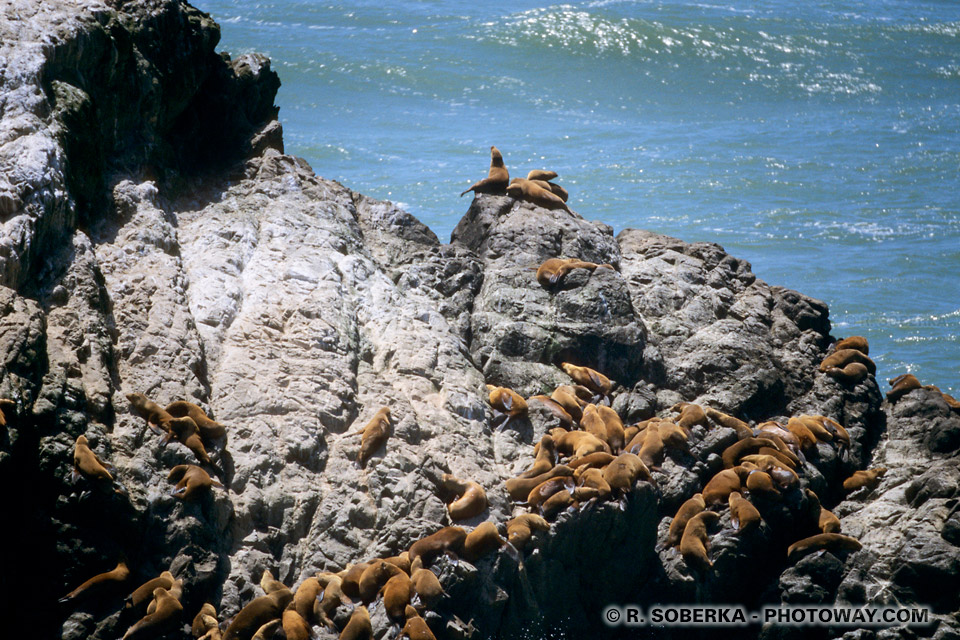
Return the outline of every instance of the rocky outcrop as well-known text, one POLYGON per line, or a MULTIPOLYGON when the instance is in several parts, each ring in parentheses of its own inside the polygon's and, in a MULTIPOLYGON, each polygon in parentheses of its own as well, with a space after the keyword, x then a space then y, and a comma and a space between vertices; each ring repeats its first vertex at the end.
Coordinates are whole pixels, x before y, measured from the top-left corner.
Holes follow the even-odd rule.
MULTIPOLYGON (((449 595, 428 617, 437 633, 511 636, 538 623, 544 632, 598 632, 606 603, 728 601, 731 584, 749 605, 770 602, 921 602, 934 608, 941 638, 956 626, 946 616, 957 609, 957 416, 930 390, 914 390, 893 407, 883 403, 874 376, 847 387, 816 370, 832 341, 826 305, 795 292, 765 284, 721 248, 629 229, 614 237, 609 226, 504 196, 478 195, 446 245, 408 213, 317 176, 304 160, 285 155, 273 100, 279 81, 264 57, 216 55, 218 29, 208 16, 176 0, 135 3, 8 3, 3 9, 0 144, 0 350, 3 360, 0 395, 17 403, 0 435, 0 476, 9 513, 18 514, 12 557, 0 601, 13 602, 30 592, 32 608, 58 614, 12 617, 38 637, 118 637, 131 623, 115 594, 60 608, 54 600, 125 555, 132 570, 131 589, 168 568, 185 582, 181 602, 190 617, 210 600, 225 621, 255 596, 265 567, 291 587, 316 572, 398 552, 449 522, 439 485, 446 472, 486 487, 489 507, 463 525, 506 521, 514 511, 502 483, 530 465, 533 445, 554 422, 548 411, 535 408, 502 431, 494 427, 485 384, 507 385, 528 397, 569 381, 560 362, 591 366, 617 381, 611 405, 627 423, 669 412, 677 401, 697 401, 754 422, 807 412, 827 415, 847 425, 854 442, 847 456, 822 442, 803 465, 803 476, 865 547, 844 561, 829 555, 788 567, 789 508, 763 513, 773 523, 748 545, 732 534, 727 514, 713 543, 716 576, 701 580, 658 543, 677 506, 718 469, 720 451, 737 439, 732 429, 695 427, 690 455, 667 457, 652 483, 641 482, 625 499, 566 512, 522 554, 499 553, 472 563, 441 560, 436 567, 449 595), (165 404, 189 399, 228 427, 227 443, 211 452, 222 488, 195 504, 170 496, 169 469, 196 459, 180 444, 163 445, 125 398, 137 391, 165 404), (115 470, 125 494, 71 477, 73 443, 80 434, 115 470), (388 443, 359 470, 357 432, 385 405, 394 418, 388 443), (571 272, 556 289, 541 288, 533 276, 542 260, 562 255, 611 266, 571 272), (838 482, 869 463, 892 468, 874 494, 842 500, 838 482)), ((382 612, 373 616, 379 634, 387 627, 382 612)))

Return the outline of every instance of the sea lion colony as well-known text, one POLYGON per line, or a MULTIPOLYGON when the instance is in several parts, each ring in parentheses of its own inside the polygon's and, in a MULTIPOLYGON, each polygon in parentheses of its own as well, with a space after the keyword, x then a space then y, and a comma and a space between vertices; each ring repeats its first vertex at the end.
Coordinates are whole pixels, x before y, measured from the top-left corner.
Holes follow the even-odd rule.
MULTIPOLYGON (((561 511, 587 512, 599 501, 615 500, 625 504, 640 481, 656 486, 666 456, 692 460, 692 446, 712 428, 731 428, 739 439, 721 452, 722 468, 705 480, 700 490, 687 497, 671 520, 661 548, 676 548, 696 580, 714 570, 710 555, 710 533, 728 508, 736 535, 746 538, 765 525, 763 514, 771 504, 787 505, 801 524, 784 555, 791 563, 810 553, 857 551, 861 543, 840 533, 840 522, 802 482, 807 458, 817 455, 817 444, 828 443, 841 455, 850 448, 850 436, 841 424, 823 415, 791 416, 785 424, 771 420, 752 425, 716 409, 683 402, 658 416, 627 426, 610 406, 617 384, 599 371, 566 361, 560 366, 572 381, 550 393, 526 399, 507 387, 488 385, 490 407, 504 418, 500 428, 523 418, 531 405, 543 405, 556 421, 534 446, 534 464, 496 490, 505 490, 516 506, 514 516, 505 523, 486 521, 469 530, 453 524, 415 542, 400 555, 352 564, 337 572, 322 572, 304 579, 295 590, 283 584, 265 569, 259 584, 265 594, 247 603, 231 621, 221 622, 213 605, 206 602, 192 619, 192 636, 205 640, 266 639, 282 632, 286 638, 311 638, 315 624, 338 630, 333 618, 339 607, 353 608, 339 638, 373 638, 373 630, 368 607, 381 602, 403 637, 422 639, 435 637, 423 615, 446 594, 430 565, 444 554, 474 562, 490 554, 506 552, 520 560, 561 511)), ((176 439, 203 465, 220 474, 206 447, 225 446, 226 427, 208 418, 199 406, 179 400, 163 408, 142 394, 129 394, 132 409, 168 442, 176 439)), ((142 617, 130 626, 123 639, 158 637, 184 623, 180 580, 167 571, 136 588, 126 597, 125 612, 142 617)), ((841 340, 819 369, 842 384, 854 384, 876 371, 863 337, 841 340)), ((437 490, 446 493, 450 522, 475 518, 487 510, 486 489, 476 482, 446 474, 437 490)), ((219 484, 202 466, 181 463, 169 471, 175 497, 194 501, 219 484)), ((122 486, 80 435, 74 453, 75 474, 88 482, 122 491, 122 486)), ((374 453, 387 447, 391 419, 389 407, 381 408, 358 434, 362 440, 355 464, 364 468, 374 453)), ((60 600, 67 605, 90 593, 120 593, 131 573, 123 559, 114 569, 92 577, 60 600)), ((572 269, 614 268, 573 259, 550 258, 537 270, 536 281, 550 292, 572 269)), ((493 146, 490 176, 467 189, 480 193, 509 193, 508 176, 500 153, 493 146)), ((552 183, 554 172, 532 171, 525 180, 541 191, 513 191, 538 203, 543 190, 565 203, 566 192, 552 183)), ((887 469, 859 470, 843 482, 843 492, 874 491, 887 469)), ((922 385, 909 374, 891 380, 890 403, 922 385)), ((960 411, 955 398, 941 394, 954 410, 960 411)), ((0 401, 0 410, 9 413, 12 403, 0 401)))

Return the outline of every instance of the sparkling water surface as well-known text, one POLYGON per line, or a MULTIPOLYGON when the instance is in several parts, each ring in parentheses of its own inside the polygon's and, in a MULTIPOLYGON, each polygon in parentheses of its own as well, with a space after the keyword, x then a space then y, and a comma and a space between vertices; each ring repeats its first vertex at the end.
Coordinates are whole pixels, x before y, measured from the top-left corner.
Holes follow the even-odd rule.
POLYGON ((221 50, 235 54, 257 51, 270 55, 283 83, 277 98, 287 151, 305 157, 319 174, 372 197, 393 200, 425 222, 445 241, 470 204, 458 194, 487 173, 490 144, 497 145, 514 177, 536 168, 556 170, 577 214, 622 228, 644 228, 690 241, 717 242, 735 256, 749 260, 757 276, 829 303, 834 336, 860 334, 869 338, 880 381, 907 371, 956 395, 960 388, 960 3, 949 1, 786 2, 781 0, 716 2, 606 0, 560 4, 525 2, 356 2, 341 4, 295 0, 252 2, 202 0, 195 3, 222 24, 221 50))

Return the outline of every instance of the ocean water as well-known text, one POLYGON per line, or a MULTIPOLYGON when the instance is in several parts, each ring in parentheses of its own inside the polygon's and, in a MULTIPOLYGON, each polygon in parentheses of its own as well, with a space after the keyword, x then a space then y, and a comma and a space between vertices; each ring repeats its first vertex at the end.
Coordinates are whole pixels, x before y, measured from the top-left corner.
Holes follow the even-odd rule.
POLYGON ((881 381, 907 371, 953 394, 960 392, 960 4, 952 0, 786 1, 779 0, 528 2, 352 2, 195 0, 222 25, 221 50, 237 54, 256 50, 270 55, 283 83, 278 98, 287 151, 305 157, 319 174, 368 195, 396 202, 428 224, 444 242, 470 203, 458 193, 486 174, 491 143, 500 149, 514 177, 535 168, 556 170, 576 213, 622 228, 645 228, 691 241, 710 241, 751 262, 758 277, 828 302, 835 336, 859 334, 868 337, 881 381))

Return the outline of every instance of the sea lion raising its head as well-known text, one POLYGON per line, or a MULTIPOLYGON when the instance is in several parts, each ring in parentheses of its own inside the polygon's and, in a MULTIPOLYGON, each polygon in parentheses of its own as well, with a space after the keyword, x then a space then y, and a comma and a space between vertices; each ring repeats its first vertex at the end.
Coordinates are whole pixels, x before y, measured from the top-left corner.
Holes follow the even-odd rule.
POLYGON ((469 188, 460 194, 461 197, 472 190, 476 194, 489 194, 502 195, 508 187, 509 181, 509 173, 505 166, 502 155, 495 146, 490 146, 491 160, 488 177, 477 182, 469 188))

